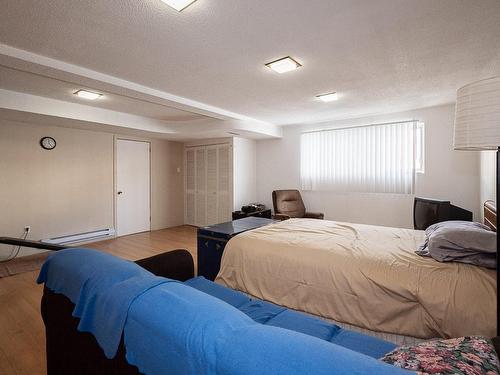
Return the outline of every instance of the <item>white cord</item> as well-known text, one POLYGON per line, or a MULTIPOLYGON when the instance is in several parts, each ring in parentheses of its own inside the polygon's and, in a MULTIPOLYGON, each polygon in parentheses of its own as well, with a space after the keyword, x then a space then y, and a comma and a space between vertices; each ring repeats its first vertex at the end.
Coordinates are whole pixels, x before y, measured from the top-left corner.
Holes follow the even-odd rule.
MULTIPOLYGON (((19 254, 21 246, 17 246, 17 250, 15 244, 12 248, 10 253, 8 257, 4 259, 0 260, 0 263, 3 263, 8 262, 16 258, 19 254)), ((28 230, 25 230, 24 235, 22 239, 25 240, 26 240, 29 232, 28 230)))

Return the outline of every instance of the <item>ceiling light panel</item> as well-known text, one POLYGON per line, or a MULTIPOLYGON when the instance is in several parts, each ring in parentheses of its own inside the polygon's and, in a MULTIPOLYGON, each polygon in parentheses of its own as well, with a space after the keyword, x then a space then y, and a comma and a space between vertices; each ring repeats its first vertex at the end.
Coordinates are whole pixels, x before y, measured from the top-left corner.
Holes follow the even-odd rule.
POLYGON ((181 11, 186 8, 190 5, 196 1, 197 0, 160 0, 162 1, 169 6, 180 12, 181 11))
POLYGON ((102 97, 103 95, 101 94, 85 90, 79 90, 73 93, 76 95, 81 98, 89 100, 96 100, 102 97))
POLYGON ((274 71, 281 74, 287 72, 292 71, 302 66, 302 65, 295 60, 289 56, 282 58, 266 64, 265 65, 274 71))
POLYGON ((328 102, 337 101, 338 99, 338 94, 335 92, 331 92, 333 93, 322 94, 315 97, 324 102, 328 102))

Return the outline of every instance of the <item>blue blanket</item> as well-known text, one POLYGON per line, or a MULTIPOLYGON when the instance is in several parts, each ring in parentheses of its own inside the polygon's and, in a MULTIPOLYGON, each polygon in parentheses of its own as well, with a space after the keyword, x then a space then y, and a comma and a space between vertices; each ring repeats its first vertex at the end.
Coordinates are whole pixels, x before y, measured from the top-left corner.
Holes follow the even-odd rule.
POLYGON ((286 329, 261 324, 256 322, 232 306, 196 289, 180 284, 163 284, 145 293, 131 306, 124 333, 127 362, 136 365, 144 374, 238 374, 243 375, 266 374, 285 374, 290 375, 317 374, 404 374, 409 373, 394 366, 387 365, 370 357, 314 337, 286 329))
POLYGON ((95 250, 74 248, 57 252, 48 258, 41 269, 37 282, 45 283, 46 287, 56 293, 61 293, 70 299, 75 305, 73 316, 81 319, 78 326, 79 331, 92 333, 103 350, 107 358, 113 358, 117 352, 130 305, 140 295, 151 288, 163 283, 176 281, 158 277, 133 263, 95 250))
POLYGON ((382 357, 389 352, 396 348, 395 344, 363 334, 341 328, 337 325, 306 314, 295 311, 264 301, 252 299, 240 292, 227 288, 201 277, 196 277, 185 282, 185 284, 218 298, 235 307, 257 322, 266 325, 289 329, 294 331, 303 333, 350 349, 377 359, 382 357))
POLYGON ((269 322, 278 317, 285 321, 287 317, 282 314, 274 315, 256 308, 255 301, 245 302, 246 297, 231 295, 231 291, 226 291, 225 298, 234 302, 239 297, 242 308, 248 313, 259 310, 260 317, 253 319, 230 304, 182 283, 156 277, 135 264, 92 250, 72 249, 58 252, 47 260, 42 268, 38 282, 45 282, 47 287, 57 293, 62 293, 75 303, 75 315, 81 319, 79 329, 89 331, 95 336, 109 359, 114 356, 123 332, 127 361, 138 367, 141 372, 152 375, 161 374, 292 374, 403 374, 408 372, 378 361, 370 357, 313 336, 256 322, 263 319, 269 322))

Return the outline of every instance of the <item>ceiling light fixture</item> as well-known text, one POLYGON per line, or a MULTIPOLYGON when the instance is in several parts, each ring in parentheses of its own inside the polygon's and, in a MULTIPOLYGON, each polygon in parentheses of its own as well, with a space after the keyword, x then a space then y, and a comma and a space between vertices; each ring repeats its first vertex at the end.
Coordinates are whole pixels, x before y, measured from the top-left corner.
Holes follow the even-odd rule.
POLYGON ((180 12, 196 1, 197 0, 160 0, 162 1, 169 6, 180 12))
POLYGON ((337 101, 338 99, 338 94, 335 92, 325 94, 317 95, 316 98, 324 102, 328 102, 337 101))
POLYGON ((301 64, 289 56, 282 58, 279 59, 266 64, 265 65, 274 71, 281 74, 284 73, 294 70, 302 66, 301 64))
POLYGON ((100 98, 104 95, 101 94, 85 90, 79 90, 73 93, 76 95, 81 98, 89 100, 95 100, 100 98))

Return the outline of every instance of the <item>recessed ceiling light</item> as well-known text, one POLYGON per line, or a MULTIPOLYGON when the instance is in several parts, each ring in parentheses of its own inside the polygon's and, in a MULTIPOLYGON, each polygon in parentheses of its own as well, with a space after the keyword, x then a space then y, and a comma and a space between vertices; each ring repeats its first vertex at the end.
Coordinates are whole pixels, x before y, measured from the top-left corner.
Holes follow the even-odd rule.
POLYGON ((295 60, 289 56, 288 56, 266 64, 265 65, 274 71, 281 74, 284 73, 294 70, 302 66, 302 65, 295 60))
POLYGON ((81 98, 89 100, 95 100, 100 98, 104 95, 101 94, 85 90, 79 90, 73 93, 76 95, 81 98))
POLYGON ((336 92, 332 92, 330 93, 318 95, 315 97, 324 102, 330 102, 338 100, 338 95, 336 92))
POLYGON ((196 1, 197 0, 162 0, 163 2, 176 10, 180 12, 181 11, 196 1))

